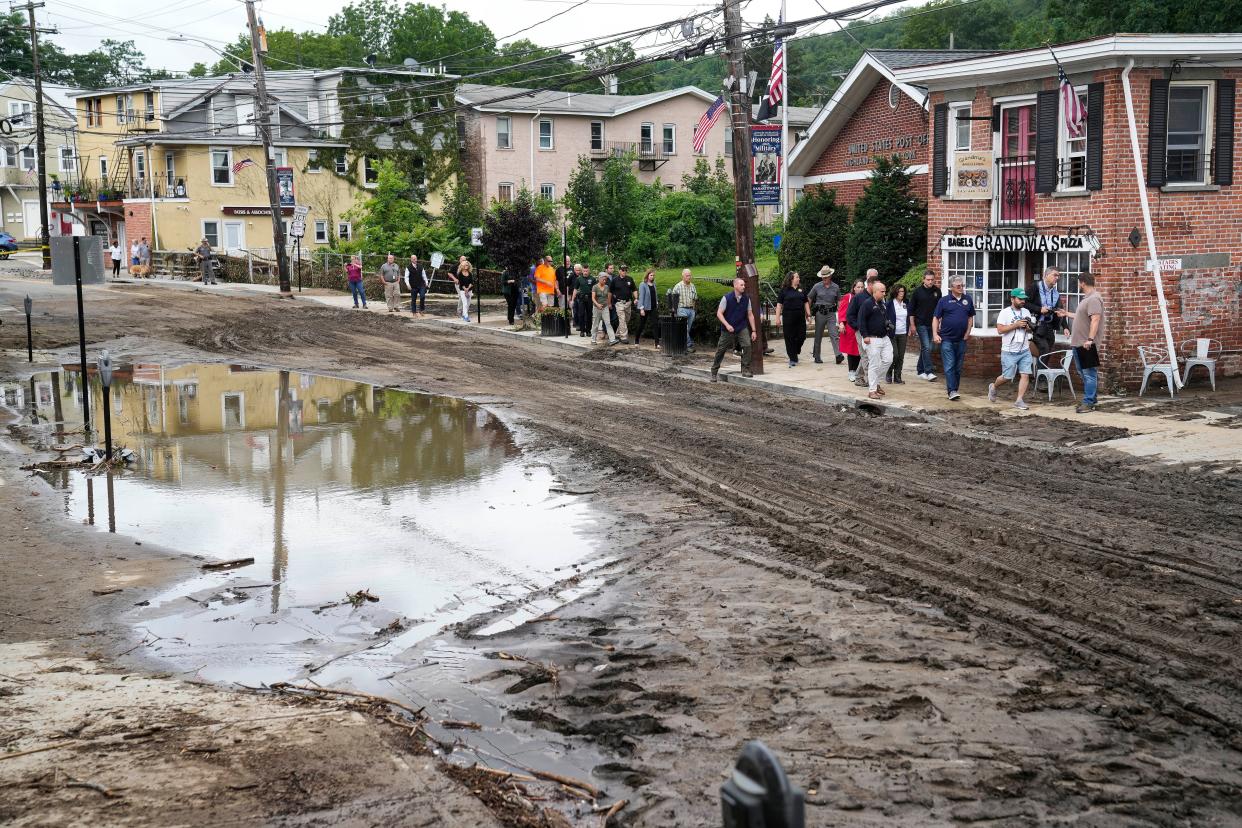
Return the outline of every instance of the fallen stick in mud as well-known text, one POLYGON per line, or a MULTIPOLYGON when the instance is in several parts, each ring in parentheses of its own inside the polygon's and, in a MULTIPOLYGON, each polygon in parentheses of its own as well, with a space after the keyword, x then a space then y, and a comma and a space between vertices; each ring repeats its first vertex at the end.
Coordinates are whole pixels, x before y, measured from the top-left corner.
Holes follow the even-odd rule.
POLYGON ((611 818, 628 805, 628 799, 620 799, 608 806, 600 806, 593 809, 593 813, 603 813, 603 818, 602 825, 607 826, 611 818))
POLYGON ((208 563, 201 565, 201 570, 206 571, 220 571, 233 569, 251 565, 255 563, 254 557, 246 557, 227 561, 208 563))
POLYGON ((273 692, 284 693, 295 691, 306 694, 315 694, 336 695, 359 698, 373 702, 385 704, 407 712, 416 720, 424 719, 424 708, 414 709, 398 701, 385 697, 358 691, 352 691, 329 688, 293 685, 286 682, 279 682, 269 686, 273 692))
POLYGON ((531 774, 538 778, 548 781, 556 782, 566 786, 575 788, 587 792, 594 798, 598 798, 600 794, 599 789, 588 783, 558 774, 551 772, 534 769, 529 769, 531 774))
POLYGON ((537 781, 535 777, 523 774, 487 767, 475 762, 471 767, 472 770, 496 776, 505 779, 510 779, 518 781, 531 782, 537 781))
POLYGON ((480 724, 472 721, 452 720, 445 719, 438 724, 447 729, 465 729, 477 731, 483 729, 480 724))

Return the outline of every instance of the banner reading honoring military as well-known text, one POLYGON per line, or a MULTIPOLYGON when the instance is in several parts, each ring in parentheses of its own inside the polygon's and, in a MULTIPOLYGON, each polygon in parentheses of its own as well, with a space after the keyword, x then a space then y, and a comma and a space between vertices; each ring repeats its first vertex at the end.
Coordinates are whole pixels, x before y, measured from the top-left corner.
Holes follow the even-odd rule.
POLYGON ((782 139, 781 126, 777 124, 769 125, 757 124, 752 126, 751 140, 752 160, 752 203, 757 206, 766 205, 776 205, 780 204, 782 139))
POLYGON ((296 201, 294 191, 294 171, 292 167, 277 167, 275 171, 278 188, 279 200, 281 207, 292 207, 296 205, 296 201))

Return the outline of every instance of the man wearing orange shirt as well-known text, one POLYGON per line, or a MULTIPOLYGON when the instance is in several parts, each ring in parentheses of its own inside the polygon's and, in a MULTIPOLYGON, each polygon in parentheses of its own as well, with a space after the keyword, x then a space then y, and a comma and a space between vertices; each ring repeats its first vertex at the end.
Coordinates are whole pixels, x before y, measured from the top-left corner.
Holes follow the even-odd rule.
POLYGON ((537 266, 535 270, 536 287, 540 306, 545 307, 554 305, 554 297, 561 293, 557 282, 555 270, 552 264, 552 256, 546 256, 537 266))

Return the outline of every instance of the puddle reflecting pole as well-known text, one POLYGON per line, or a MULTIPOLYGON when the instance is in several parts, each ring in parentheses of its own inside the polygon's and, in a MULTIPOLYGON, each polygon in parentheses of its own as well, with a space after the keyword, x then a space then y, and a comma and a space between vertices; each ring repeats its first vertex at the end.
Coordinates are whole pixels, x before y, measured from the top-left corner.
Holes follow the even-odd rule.
POLYGON ((116 533, 116 523, 113 478, 111 471, 106 472, 106 486, 109 528, 109 532, 116 533))
POLYGON ((81 392, 83 411, 83 422, 85 431, 89 439, 90 425, 90 408, 89 391, 87 379, 87 371, 82 280, 82 272, 80 254, 80 236, 73 236, 73 250, 79 337, 79 349, 81 373, 81 392))
POLYGON ((24 300, 24 307, 26 320, 27 338, 28 362, 33 362, 32 345, 32 298, 27 294, 24 300))
POLYGON ((112 458, 110 387, 112 376, 112 366, 109 353, 105 348, 98 361, 98 370, 102 386, 103 413, 105 440, 105 455, 107 460, 111 462, 112 458))
POLYGON ((88 510, 87 520, 88 524, 93 526, 95 521, 93 487, 93 478, 87 475, 86 480, 87 506, 88 510))

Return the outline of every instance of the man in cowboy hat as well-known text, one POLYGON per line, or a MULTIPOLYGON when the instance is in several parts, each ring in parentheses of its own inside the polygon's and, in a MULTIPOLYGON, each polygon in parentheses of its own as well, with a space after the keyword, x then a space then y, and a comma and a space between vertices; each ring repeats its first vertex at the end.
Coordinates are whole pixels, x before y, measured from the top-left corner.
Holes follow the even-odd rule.
POLYGON ((821 281, 813 286, 806 297, 811 307, 815 322, 815 332, 813 355, 815 363, 822 363, 821 352, 821 341, 826 328, 831 341, 836 358, 836 363, 840 364, 844 359, 839 347, 837 323, 837 314, 840 297, 840 287, 832 280, 835 270, 826 264, 818 272, 821 281))

